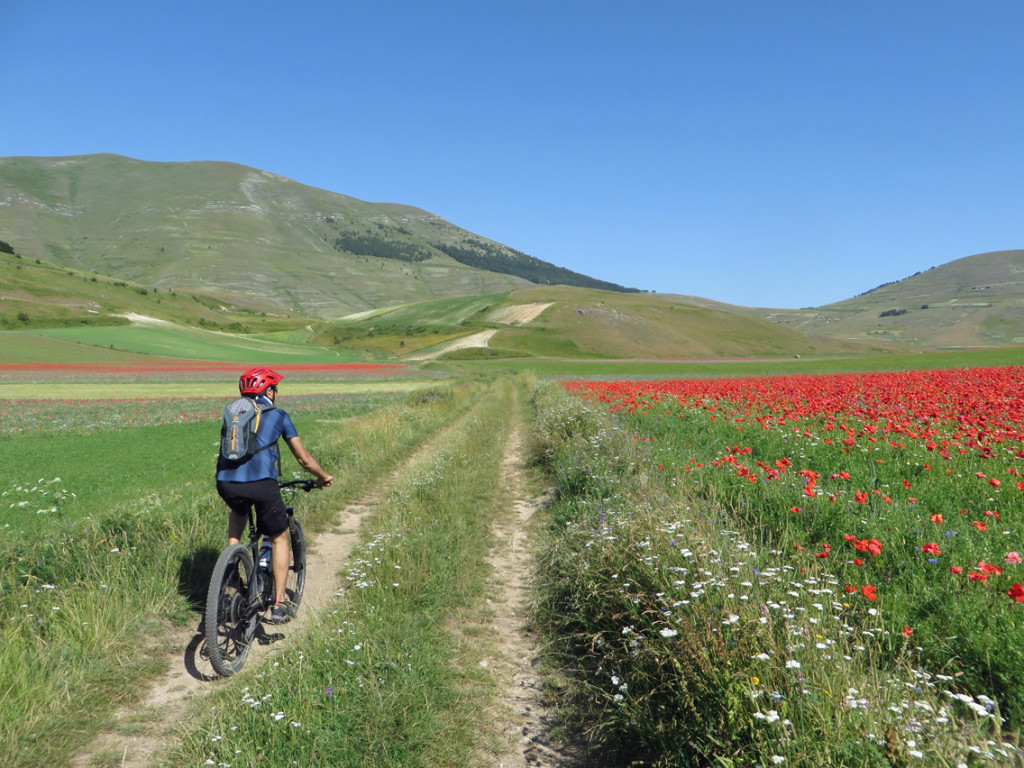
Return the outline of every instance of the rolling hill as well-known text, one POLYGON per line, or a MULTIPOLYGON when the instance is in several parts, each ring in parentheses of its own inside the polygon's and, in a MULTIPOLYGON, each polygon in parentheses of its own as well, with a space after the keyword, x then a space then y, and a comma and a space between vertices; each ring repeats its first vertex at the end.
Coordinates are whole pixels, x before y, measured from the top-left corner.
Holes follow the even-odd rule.
POLYGON ((888 340, 935 348, 962 348, 1024 345, 1024 250, 1008 250, 973 255, 926 270, 900 281, 885 284, 859 296, 813 309, 793 310, 757 310, 757 314, 772 321, 816 335, 851 340, 888 340))
POLYGON ((887 353, 904 346, 881 341, 849 342, 814 336, 747 314, 699 306, 672 296, 653 294, 628 294, 565 286, 532 287, 504 293, 407 304, 354 315, 315 327, 315 340, 322 344, 351 345, 382 351, 408 360, 431 359, 437 356, 471 358, 502 356, 577 359, 663 359, 887 353))
POLYGON ((566 284, 625 291, 630 289, 563 269, 459 228, 433 214, 410 206, 367 202, 304 185, 270 173, 230 163, 150 163, 110 154, 51 158, 0 158, 0 237, 24 257, 102 275, 165 292, 205 294, 246 309, 328 318, 386 305, 433 298, 511 290, 539 283, 566 284))
POLYGON ((255 311, 211 296, 158 290, 96 274, 29 260, 19 254, 0 253, 0 331, 0 362, 53 361, 97 354, 107 359, 117 352, 211 358, 210 344, 220 344, 226 356, 250 349, 265 355, 281 342, 346 361, 395 359, 411 361, 450 357, 536 357, 582 359, 741 357, 850 354, 888 351, 896 345, 837 342, 774 324, 756 316, 703 307, 670 296, 614 292, 563 286, 552 286, 410 302, 358 312, 333 320, 255 311))

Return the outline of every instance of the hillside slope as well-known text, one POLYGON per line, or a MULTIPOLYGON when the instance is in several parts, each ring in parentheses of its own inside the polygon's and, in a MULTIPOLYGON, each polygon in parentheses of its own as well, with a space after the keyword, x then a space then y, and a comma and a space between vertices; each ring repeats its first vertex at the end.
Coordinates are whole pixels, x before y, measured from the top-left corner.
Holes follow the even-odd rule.
POLYGON ((370 203, 297 183, 270 173, 230 163, 150 163, 111 154, 56 158, 0 158, 0 239, 10 243, 24 257, 101 274, 165 291, 206 293, 257 311, 273 310, 327 318, 387 305, 439 297, 507 291, 541 282, 576 284, 616 290, 627 289, 554 266, 454 226, 438 216, 410 206, 370 203))
POLYGON ((478 353, 460 349, 459 357, 510 356, 605 359, 759 357, 877 353, 895 351, 902 346, 883 342, 849 342, 812 336, 800 330, 780 326, 753 315, 704 307, 673 297, 654 294, 629 294, 561 286, 521 289, 507 294, 466 298, 451 302, 423 302, 344 321, 346 331, 362 341, 389 344, 389 352, 411 359, 422 359, 462 347, 464 340, 487 346, 478 353), (431 326, 443 330, 433 335, 427 332, 431 326))
POLYGON ((531 288, 514 292, 514 300, 523 303, 551 302, 550 306, 526 327, 510 327, 500 331, 491 344, 522 351, 535 356, 566 354, 574 347, 582 357, 639 358, 687 358, 813 355, 891 351, 894 344, 849 342, 812 336, 801 330, 783 327, 753 316, 704 307, 669 297, 657 295, 627 295, 572 288, 531 288))
POLYGON ((1008 250, 972 255, 919 273, 903 280, 883 285, 862 295, 814 309, 804 310, 758 310, 759 314, 773 321, 814 334, 853 340, 890 340, 937 348, 1010 346, 1024 344, 1024 250, 1008 250))

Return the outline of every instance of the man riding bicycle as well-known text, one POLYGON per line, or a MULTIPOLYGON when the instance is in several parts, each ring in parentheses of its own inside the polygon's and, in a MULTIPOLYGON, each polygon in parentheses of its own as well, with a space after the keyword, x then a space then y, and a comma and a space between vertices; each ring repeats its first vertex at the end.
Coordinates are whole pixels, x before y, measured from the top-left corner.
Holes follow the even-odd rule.
POLYGON ((288 412, 276 407, 277 385, 284 377, 266 367, 257 367, 242 373, 239 382, 240 395, 254 400, 261 410, 257 429, 255 451, 246 459, 236 462, 219 455, 216 473, 217 491, 229 508, 229 545, 238 543, 248 522, 250 510, 254 510, 259 532, 272 540, 271 564, 275 588, 275 603, 271 610, 270 622, 282 624, 291 618, 285 590, 290 558, 288 514, 278 486, 280 459, 277 442, 282 436, 301 467, 314 476, 318 487, 330 486, 333 477, 326 473, 302 443, 288 412))

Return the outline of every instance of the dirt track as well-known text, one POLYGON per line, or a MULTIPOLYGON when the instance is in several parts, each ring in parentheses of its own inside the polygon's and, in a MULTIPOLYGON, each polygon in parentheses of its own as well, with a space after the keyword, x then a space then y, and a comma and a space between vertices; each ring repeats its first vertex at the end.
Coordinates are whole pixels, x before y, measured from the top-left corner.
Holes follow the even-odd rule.
MULTIPOLYGON (((505 610, 496 610, 488 634, 496 639, 494 656, 485 663, 498 678, 501 695, 489 720, 503 736, 506 752, 485 764, 515 768, 551 768, 567 764, 547 735, 548 716, 541 696, 539 676, 532 664, 537 652, 526 630, 526 598, 532 559, 529 532, 530 519, 543 500, 525 497, 522 439, 517 429, 507 443, 502 472, 512 504, 510 510, 494 522, 496 544, 489 559, 496 575, 492 600, 505 610)), ((72 761, 72 765, 83 767, 114 764, 128 768, 144 768, 158 763, 177 739, 177 731, 193 702, 217 685, 215 674, 202 654, 203 638, 198 628, 181 631, 168 638, 168 673, 155 681, 140 701, 132 702, 116 714, 114 729, 100 735, 72 761)), ((433 452, 429 444, 372 494, 338 512, 336 525, 310 542, 307 578, 301 611, 296 619, 283 626, 269 625, 265 644, 253 645, 247 665, 258 665, 279 649, 285 649, 297 642, 315 614, 342 588, 342 568, 358 540, 359 524, 386 496, 390 488, 433 452)))

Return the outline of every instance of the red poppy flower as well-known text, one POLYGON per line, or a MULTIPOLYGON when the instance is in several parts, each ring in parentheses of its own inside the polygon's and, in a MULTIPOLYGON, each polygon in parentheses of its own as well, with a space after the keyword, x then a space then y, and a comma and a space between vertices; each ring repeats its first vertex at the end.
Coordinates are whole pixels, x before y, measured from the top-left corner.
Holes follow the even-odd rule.
POLYGON ((1009 597, 1016 602, 1020 603, 1024 603, 1024 587, 1019 583, 1015 583, 1007 592, 1009 597))
POLYGON ((979 531, 983 532, 987 531, 987 526, 985 523, 978 521, 973 521, 973 526, 979 531))
POLYGON ((855 548, 860 551, 866 551, 875 556, 880 555, 882 547, 881 542, 877 539, 865 539, 855 541, 855 548))
POLYGON ((861 586, 861 592, 869 601, 873 601, 877 599, 877 593, 876 587, 871 585, 861 586))
POLYGON ((958 566, 953 566, 950 568, 950 572, 958 575, 963 573, 963 568, 958 566))
MULTIPOLYGON (((902 631, 903 636, 908 638, 913 635, 913 630, 909 626, 905 626, 902 631)), ((1024 590, 1021 591, 1024 592, 1024 590)))
POLYGON ((931 521, 937 524, 942 524, 944 520, 942 514, 933 514, 929 516, 931 521))
POLYGON ((926 554, 935 555, 940 555, 941 551, 936 543, 928 543, 921 547, 921 551, 926 554))

